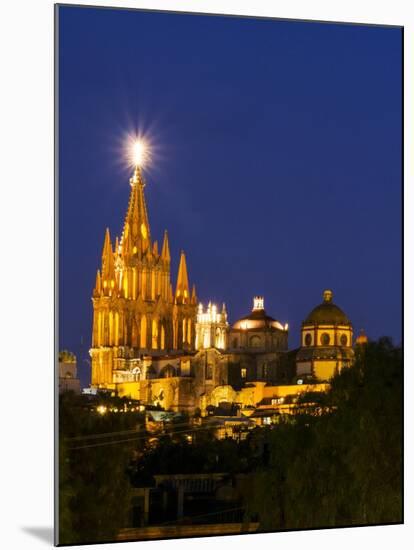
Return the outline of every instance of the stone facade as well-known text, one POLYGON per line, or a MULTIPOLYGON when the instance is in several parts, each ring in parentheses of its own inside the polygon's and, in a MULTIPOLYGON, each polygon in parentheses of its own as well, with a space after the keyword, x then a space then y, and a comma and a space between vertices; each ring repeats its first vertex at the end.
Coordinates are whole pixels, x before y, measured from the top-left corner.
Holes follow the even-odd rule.
POLYGON ((145 184, 140 170, 137 166, 130 181, 131 189, 130 198, 121 239, 116 238, 114 248, 107 228, 102 255, 102 269, 98 271, 92 299, 94 312, 91 354, 92 362, 92 385, 104 388, 115 388, 115 372, 121 370, 134 371, 138 366, 138 360, 148 353, 152 355, 163 355, 167 353, 181 353, 193 350, 195 342, 196 298, 195 287, 190 291, 185 254, 181 253, 175 293, 172 288, 170 269, 171 262, 168 235, 165 231, 162 249, 159 254, 157 242, 152 243, 144 192, 145 184))

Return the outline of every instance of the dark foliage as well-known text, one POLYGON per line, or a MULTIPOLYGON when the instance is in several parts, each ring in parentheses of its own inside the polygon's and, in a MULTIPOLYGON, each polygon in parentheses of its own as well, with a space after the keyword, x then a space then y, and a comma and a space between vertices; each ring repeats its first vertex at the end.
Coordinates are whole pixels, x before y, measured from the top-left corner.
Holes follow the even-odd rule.
POLYGON ((323 403, 335 412, 317 417, 300 415, 292 422, 280 424, 266 434, 269 451, 269 460, 250 475, 245 487, 245 499, 247 507, 247 518, 259 518, 261 530, 297 529, 336 526, 363 525, 385 523, 400 523, 402 518, 402 350, 393 346, 391 341, 385 338, 358 349, 354 367, 345 370, 333 380, 332 387, 323 403))
POLYGON ((355 365, 334 378, 328 394, 307 393, 298 400, 302 414, 284 416, 275 426, 253 430, 246 440, 238 442, 232 439, 218 440, 214 437, 214 426, 193 426, 185 416, 175 418, 165 426, 166 434, 154 437, 146 434, 140 414, 97 414, 84 399, 71 395, 62 396, 60 404, 60 543, 95 542, 115 539, 119 529, 127 525, 131 486, 152 486, 155 474, 174 474, 220 472, 238 475, 238 487, 245 511, 244 521, 258 521, 262 531, 387 523, 401 523, 402 516, 402 352, 386 338, 357 349, 355 365), (319 409, 320 415, 311 414, 319 409))
MULTIPOLYGON (((133 449, 137 447, 137 442, 121 441, 131 438, 131 430, 135 431, 143 422, 139 414, 110 414, 100 415, 96 412, 91 411, 91 406, 86 398, 70 394, 65 394, 60 397, 59 413, 59 544, 75 544, 79 542, 93 542, 113 540, 119 530, 128 520, 130 483, 127 474, 127 468, 133 449)), ((119 406, 123 405, 118 400, 114 405, 119 406)), ((111 404, 106 399, 105 404, 111 404)))

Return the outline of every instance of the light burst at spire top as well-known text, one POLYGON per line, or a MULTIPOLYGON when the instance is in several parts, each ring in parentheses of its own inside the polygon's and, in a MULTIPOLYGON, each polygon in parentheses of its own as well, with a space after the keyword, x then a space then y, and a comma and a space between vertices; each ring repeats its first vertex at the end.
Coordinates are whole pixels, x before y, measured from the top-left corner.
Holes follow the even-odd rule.
POLYGON ((159 169, 160 159, 160 146, 154 136, 158 134, 147 127, 146 129, 136 129, 128 131, 120 131, 116 141, 113 158, 116 162, 122 165, 123 171, 127 170, 129 174, 136 171, 149 173, 155 169, 159 169))
POLYGON ((150 159, 150 153, 148 145, 142 138, 136 138, 133 142, 130 148, 131 161, 134 166, 143 167, 147 165, 150 159))

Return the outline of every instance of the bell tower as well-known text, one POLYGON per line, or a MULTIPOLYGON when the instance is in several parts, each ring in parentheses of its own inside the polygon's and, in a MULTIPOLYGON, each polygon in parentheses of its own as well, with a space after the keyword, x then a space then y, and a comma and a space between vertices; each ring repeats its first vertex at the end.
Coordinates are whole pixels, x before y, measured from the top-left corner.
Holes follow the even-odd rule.
POLYGON ((168 233, 165 231, 160 254, 157 241, 152 242, 144 191, 145 183, 140 167, 137 163, 130 181, 131 190, 121 238, 116 238, 114 247, 108 228, 105 233, 101 269, 97 273, 92 299, 93 307, 93 322, 91 355, 92 361, 92 385, 102 387, 113 387, 115 370, 133 370, 144 355, 161 355, 193 350, 195 337, 194 332, 196 313, 196 301, 195 286, 190 296, 186 259, 183 251, 181 254, 175 295, 173 294, 170 271, 171 260, 168 233))

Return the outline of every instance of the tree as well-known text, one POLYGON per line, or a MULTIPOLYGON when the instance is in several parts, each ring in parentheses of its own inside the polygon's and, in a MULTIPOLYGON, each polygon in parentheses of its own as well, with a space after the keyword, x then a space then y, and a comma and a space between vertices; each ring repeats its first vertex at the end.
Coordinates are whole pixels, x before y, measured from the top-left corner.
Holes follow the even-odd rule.
POLYGON ((134 437, 122 435, 137 427, 137 415, 125 413, 101 415, 93 410, 84 397, 66 394, 60 397, 59 428, 59 544, 94 543, 115 540, 120 528, 128 525, 128 519, 130 500, 130 486, 127 469, 134 449, 139 445, 139 441, 122 441, 134 437))
POLYGON ((389 339, 381 339, 358 349, 355 364, 334 378, 324 404, 331 413, 319 417, 298 415, 288 423, 283 422, 265 434, 269 457, 249 477, 245 489, 245 498, 247 505, 247 518, 259 518, 260 530, 276 530, 300 528, 391 523, 400 523, 402 519, 402 358, 401 349, 393 346, 389 339))

